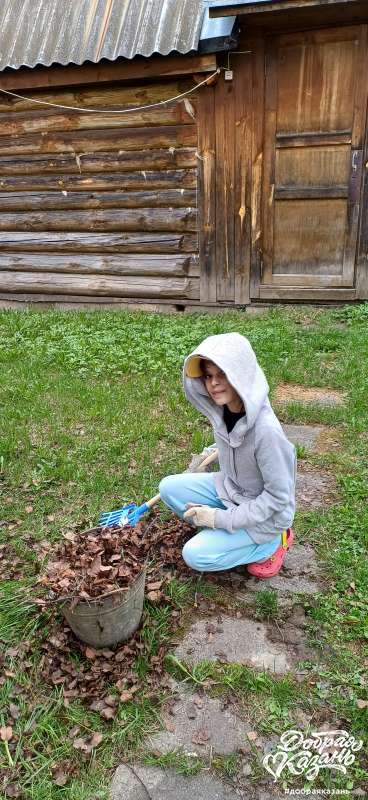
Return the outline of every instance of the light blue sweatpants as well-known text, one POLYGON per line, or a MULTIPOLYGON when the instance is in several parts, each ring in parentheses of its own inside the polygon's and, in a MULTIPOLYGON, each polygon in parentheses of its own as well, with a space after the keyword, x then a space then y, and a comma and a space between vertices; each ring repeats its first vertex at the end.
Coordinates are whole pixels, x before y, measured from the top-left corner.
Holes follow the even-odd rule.
MULTIPOLYGON (((277 535, 274 539, 263 544, 256 544, 244 528, 231 533, 223 529, 207 529, 201 530, 184 545, 182 552, 184 560, 189 567, 200 572, 226 570, 240 565, 262 560, 271 556, 277 549, 281 543, 281 534, 277 535)), ((160 482, 159 489, 163 502, 181 518, 186 510, 186 504, 190 502, 223 509, 226 508, 218 496, 216 491, 213 473, 183 473, 166 477, 160 482)))

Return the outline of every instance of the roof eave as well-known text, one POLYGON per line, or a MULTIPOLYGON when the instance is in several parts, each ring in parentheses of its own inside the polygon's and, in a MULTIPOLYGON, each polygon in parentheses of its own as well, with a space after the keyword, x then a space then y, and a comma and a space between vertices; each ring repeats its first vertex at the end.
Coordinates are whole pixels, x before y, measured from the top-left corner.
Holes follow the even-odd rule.
POLYGON ((348 6, 352 6, 361 0, 302 0, 268 0, 210 0, 209 13, 210 19, 215 19, 219 17, 224 17, 236 15, 243 15, 260 14, 272 11, 302 9, 329 6, 333 5, 348 6))

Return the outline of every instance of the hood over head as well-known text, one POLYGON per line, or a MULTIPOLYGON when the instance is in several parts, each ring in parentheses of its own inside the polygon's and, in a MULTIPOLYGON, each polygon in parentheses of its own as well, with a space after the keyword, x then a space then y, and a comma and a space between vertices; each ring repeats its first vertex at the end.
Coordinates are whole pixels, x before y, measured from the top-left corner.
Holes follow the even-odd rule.
POLYGON ((243 401, 246 413, 246 429, 251 428, 254 424, 258 414, 268 395, 269 387, 263 371, 259 365, 253 349, 247 338, 237 332, 209 336, 185 359, 183 371, 183 384, 186 397, 199 411, 207 416, 214 427, 219 427, 222 421, 222 407, 217 405, 208 394, 201 376, 200 363, 201 358, 207 359, 215 363, 226 375, 228 380, 243 401))

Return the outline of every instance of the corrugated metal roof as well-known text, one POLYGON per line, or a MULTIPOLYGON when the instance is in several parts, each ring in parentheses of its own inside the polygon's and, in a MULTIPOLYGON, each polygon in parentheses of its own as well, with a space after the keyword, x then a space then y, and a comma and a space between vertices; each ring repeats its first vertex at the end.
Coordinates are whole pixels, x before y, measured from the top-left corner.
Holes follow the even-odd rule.
POLYGON ((149 56, 156 52, 164 56, 175 50, 182 54, 197 50, 205 7, 205 0, 1 0, 0 17, 0 70, 10 67, 17 69, 22 66, 34 67, 38 64, 48 66, 54 63, 65 65, 72 63, 80 65, 86 61, 98 62, 102 59, 114 60, 121 56, 131 59, 136 55, 149 56))

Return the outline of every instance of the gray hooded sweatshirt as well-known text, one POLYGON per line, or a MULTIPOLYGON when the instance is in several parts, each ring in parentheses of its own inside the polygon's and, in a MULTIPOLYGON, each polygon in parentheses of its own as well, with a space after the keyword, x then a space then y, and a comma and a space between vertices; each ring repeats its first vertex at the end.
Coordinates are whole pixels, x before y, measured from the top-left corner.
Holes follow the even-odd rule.
POLYGON ((295 510, 296 453, 294 447, 286 437, 269 401, 268 395, 269 387, 264 373, 248 340, 238 333, 226 333, 207 337, 184 361, 183 385, 187 399, 208 418, 213 427, 216 446, 219 451, 219 461, 220 471, 214 473, 216 492, 227 510, 217 509, 215 517, 215 527, 232 532, 239 529, 245 529, 256 543, 266 543, 292 524, 295 510), (199 356, 214 362, 226 375, 228 380, 243 401, 246 415, 237 421, 232 431, 228 433, 223 417, 223 408, 215 403, 209 395, 201 377, 188 377, 187 370, 190 361, 192 370, 199 356))

